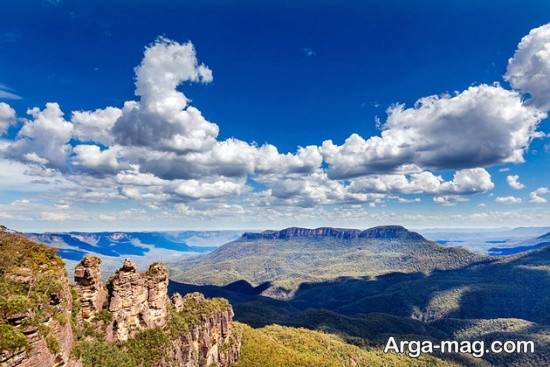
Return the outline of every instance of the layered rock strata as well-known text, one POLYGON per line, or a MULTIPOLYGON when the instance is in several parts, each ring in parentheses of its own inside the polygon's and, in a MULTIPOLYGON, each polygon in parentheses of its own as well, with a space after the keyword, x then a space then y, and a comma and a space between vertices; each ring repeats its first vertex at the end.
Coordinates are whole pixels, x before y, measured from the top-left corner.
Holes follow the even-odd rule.
POLYGON ((74 275, 75 287, 80 303, 80 312, 79 316, 82 321, 89 321, 101 311, 106 299, 106 290, 101 280, 100 267, 101 262, 100 258, 93 256, 86 256, 75 268, 74 275))
POLYGON ((142 330, 165 326, 167 319, 167 309, 169 301, 167 293, 168 281, 168 272, 164 265, 156 263, 150 266, 149 270, 143 274, 138 272, 134 263, 129 260, 125 260, 123 265, 109 281, 107 287, 109 291, 108 304, 107 308, 112 316, 112 334, 114 339, 118 341, 125 341, 142 330))
MULTIPOLYGON (((227 367, 238 360, 240 352, 240 336, 233 324, 233 311, 229 303, 222 299, 205 299, 201 293, 193 293, 183 296, 176 294, 170 299, 167 292, 168 284, 168 271, 163 264, 153 263, 146 272, 140 273, 132 261, 126 259, 121 267, 104 285, 101 280, 100 259, 93 256, 85 256, 75 269, 74 278, 75 283, 72 292, 62 262, 53 249, 33 242, 4 228, 0 228, 0 278, 0 307, 0 367, 27 367, 44 366, 87 367, 96 364, 88 353, 92 349, 80 348, 84 345, 108 343, 113 353, 129 353, 125 345, 134 339, 148 337, 147 331, 162 335, 162 352, 149 365, 161 367, 167 366, 206 367, 212 366, 227 367)), ((151 354, 150 350, 138 350, 136 354, 127 356, 139 365, 142 357, 151 354)))
POLYGON ((232 330, 233 310, 227 302, 221 307, 213 309, 209 312, 197 312, 203 308, 211 306, 211 301, 207 300, 199 293, 193 293, 183 296, 177 293, 169 299, 167 291, 168 285, 168 272, 165 265, 158 263, 152 264, 145 273, 140 273, 137 269, 135 263, 130 260, 125 260, 122 267, 110 278, 105 287, 100 283, 101 275, 98 268, 100 259, 87 255, 75 269, 75 286, 81 303, 80 318, 85 321, 90 319, 90 315, 98 315, 101 311, 109 317, 102 317, 102 321, 109 320, 107 324, 96 323, 104 332, 107 340, 112 343, 123 343, 144 331, 157 328, 167 328, 172 318, 189 320, 183 329, 172 339, 164 357, 158 361, 158 366, 184 366, 188 367, 211 366, 228 366, 237 361, 240 353, 240 339, 232 330), (102 296, 106 288, 106 297, 102 296))

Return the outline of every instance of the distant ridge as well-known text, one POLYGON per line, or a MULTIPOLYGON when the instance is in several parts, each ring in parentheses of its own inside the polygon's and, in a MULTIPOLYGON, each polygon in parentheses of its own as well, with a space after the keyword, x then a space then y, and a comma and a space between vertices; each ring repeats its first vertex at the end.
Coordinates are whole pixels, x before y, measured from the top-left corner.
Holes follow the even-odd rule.
POLYGON ((550 232, 520 244, 515 245, 510 247, 493 247, 488 250, 489 255, 500 256, 508 255, 512 255, 529 251, 540 249, 545 247, 550 246, 550 232))
POLYGON ((287 299, 304 283, 318 283, 344 277, 373 277, 393 272, 408 273, 429 273, 435 270, 445 270, 461 268, 486 259, 484 257, 470 252, 462 248, 444 247, 398 225, 372 227, 366 230, 325 227, 313 229, 294 227, 284 229, 280 231, 266 231, 258 233, 246 233, 239 239, 228 243, 207 254, 184 258, 172 264, 172 279, 180 282, 226 286, 233 283, 232 287, 252 292, 251 287, 239 281, 246 281, 254 288, 268 282, 270 286, 261 292, 262 295, 280 299, 287 299))
POLYGON ((408 240, 426 240, 423 236, 415 232, 409 231, 405 227, 397 225, 390 225, 386 226, 379 226, 370 228, 362 231, 358 229, 347 229, 328 227, 321 227, 313 229, 294 227, 287 228, 280 231, 266 231, 258 233, 247 232, 242 235, 242 239, 250 240, 265 239, 280 239, 303 238, 312 238, 329 237, 343 239, 365 238, 376 239, 384 239, 389 240, 393 239, 408 240))

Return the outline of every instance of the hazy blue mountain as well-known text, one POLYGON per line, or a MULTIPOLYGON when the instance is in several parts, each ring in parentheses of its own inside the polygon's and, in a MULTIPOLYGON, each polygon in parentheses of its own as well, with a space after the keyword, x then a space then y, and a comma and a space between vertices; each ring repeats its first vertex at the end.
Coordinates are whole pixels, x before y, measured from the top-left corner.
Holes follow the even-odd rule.
POLYGON ((550 232, 541 236, 525 241, 519 243, 511 244, 507 246, 497 247, 493 247, 488 250, 489 255, 511 255, 543 248, 550 245, 550 232))
POLYGON ((243 233, 239 231, 176 231, 172 232, 77 232, 55 233, 27 233, 26 236, 33 240, 58 248, 58 253, 65 261, 70 272, 81 258, 89 253, 98 256, 102 259, 103 274, 109 274, 119 265, 121 257, 133 259, 139 267, 145 267, 152 262, 156 261, 169 262, 195 254, 210 252, 223 244, 239 237, 243 233))
POLYGON ((500 228, 429 228, 417 230, 423 236, 444 246, 459 246, 481 254, 493 254, 498 255, 501 253, 495 253, 491 248, 498 247, 512 247, 525 245, 529 241, 550 232, 550 227, 525 227, 509 228, 504 227, 500 228))

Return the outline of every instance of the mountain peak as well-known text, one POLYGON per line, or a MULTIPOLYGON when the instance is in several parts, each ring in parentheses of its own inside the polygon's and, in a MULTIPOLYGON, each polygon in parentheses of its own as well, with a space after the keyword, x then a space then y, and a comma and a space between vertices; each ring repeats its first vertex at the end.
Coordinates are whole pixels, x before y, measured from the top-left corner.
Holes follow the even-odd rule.
POLYGON ((362 231, 358 229, 348 229, 328 227, 321 227, 313 229, 297 227, 291 227, 278 231, 269 230, 259 233, 247 232, 242 235, 242 238, 251 240, 258 239, 280 239, 303 238, 316 238, 331 237, 341 239, 368 238, 375 239, 398 239, 425 240, 419 233, 409 231, 405 227, 396 225, 383 226, 373 227, 362 231))

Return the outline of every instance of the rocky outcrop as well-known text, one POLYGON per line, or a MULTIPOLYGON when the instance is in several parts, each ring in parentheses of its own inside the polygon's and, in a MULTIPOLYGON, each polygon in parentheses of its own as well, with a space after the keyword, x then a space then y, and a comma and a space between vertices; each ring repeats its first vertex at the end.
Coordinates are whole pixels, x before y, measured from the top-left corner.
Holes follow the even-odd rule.
MULTIPOLYGON (((215 312, 201 314, 201 323, 194 323, 188 332, 182 334, 172 342, 169 355, 160 365, 165 366, 171 365, 166 361, 176 361, 175 365, 188 366, 228 366, 234 363, 239 359, 241 343, 240 337, 232 329, 233 310, 230 306, 215 312)), ((183 297, 177 293, 172 297, 172 302, 177 312, 185 314, 190 311, 194 313, 201 304, 208 302, 201 293, 189 293, 183 297)))
POLYGON ((139 273, 131 260, 125 260, 123 265, 109 281, 107 287, 109 291, 108 309, 112 315, 112 336, 115 341, 125 341, 140 331, 157 327, 162 327, 166 324, 169 302, 167 293, 168 281, 168 272, 164 265, 157 263, 153 264, 146 273, 139 273))
POLYGON ((102 283, 100 270, 101 258, 94 256, 85 256, 81 262, 76 267, 74 272, 75 290, 77 293, 80 304, 79 318, 83 321, 89 321, 101 311, 106 300, 106 289, 102 283))
POLYGON ((140 365, 145 355, 149 358, 147 365, 162 367, 167 366, 202 367, 216 366, 227 367, 238 360, 240 352, 240 334, 234 329, 232 306, 225 299, 206 299, 200 292, 183 295, 175 294, 170 301, 167 293, 168 271, 163 264, 153 263, 146 272, 140 273, 132 261, 125 260, 122 267, 111 277, 106 285, 101 282, 100 261, 97 257, 87 256, 75 267, 74 288, 72 293, 62 262, 53 249, 37 244, 0 227, 0 287, 10 292, 1 294, 0 313, 0 367, 33 367, 38 366, 95 367, 97 363, 96 347, 105 348, 105 342, 109 343, 112 354, 124 354, 123 364, 130 360, 133 365, 140 365), (136 345, 157 345, 157 350, 136 350, 136 345), (138 341, 130 348, 125 348, 132 338, 138 341), (160 348, 157 343, 164 343, 160 348))
POLYGON ((76 361, 70 361, 70 355, 73 345, 73 337, 72 330, 69 323, 64 324, 50 320, 44 320, 38 327, 31 327, 27 328, 23 331, 28 343, 28 348, 21 348, 12 352, 4 351, 0 352, 0 366, 5 367, 19 366, 24 367, 49 366, 78 366, 78 364, 72 364, 76 361), (40 330, 45 327, 49 328, 46 336, 40 330))
POLYGON ((5 367, 65 366, 70 365, 70 357, 73 346, 73 332, 70 321, 72 306, 71 292, 62 261, 57 257, 54 250, 28 240, 22 236, 8 230, 0 227, 0 287, 2 291, 0 297, 0 366, 5 367))
POLYGON ((266 231, 259 233, 248 232, 243 234, 242 238, 250 240, 265 239, 281 239, 304 238, 314 238, 329 237, 343 239, 365 238, 390 240, 395 239, 420 240, 425 240, 419 233, 412 232, 401 226, 378 226, 363 231, 356 229, 346 229, 327 227, 322 227, 313 229, 294 227, 289 228, 279 231, 266 231))
POLYGON ((134 263, 127 259, 107 284, 108 294, 106 306, 111 316, 111 322, 106 328, 107 339, 120 344, 146 330, 168 328, 174 329, 174 325, 180 325, 182 331, 177 331, 165 351, 166 355, 159 359, 157 366, 184 366, 189 367, 212 366, 228 366, 237 361, 240 351, 240 339, 232 330, 233 310, 226 300, 207 300, 201 293, 192 293, 182 296, 176 292, 170 300, 167 295, 168 279, 168 270, 163 264, 153 263, 145 273, 138 272, 134 263))

